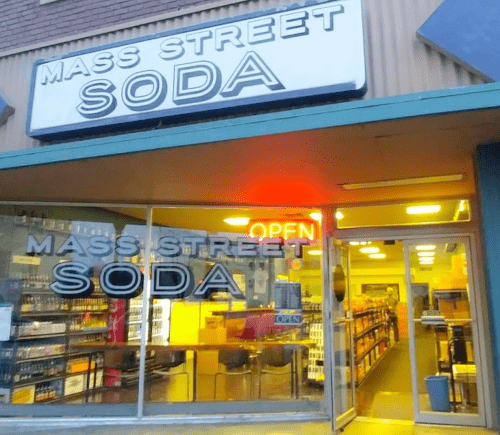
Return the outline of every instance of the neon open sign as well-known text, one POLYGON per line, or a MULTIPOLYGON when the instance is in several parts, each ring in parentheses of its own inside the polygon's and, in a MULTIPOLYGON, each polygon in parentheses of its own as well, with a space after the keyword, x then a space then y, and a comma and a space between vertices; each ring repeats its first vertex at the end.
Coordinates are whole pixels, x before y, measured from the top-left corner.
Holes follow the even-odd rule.
POLYGON ((294 239, 306 239, 312 241, 319 239, 319 225, 317 221, 306 219, 281 221, 283 220, 261 219, 259 220, 251 220, 248 225, 247 232, 250 237, 269 238, 279 237, 285 240, 294 239))

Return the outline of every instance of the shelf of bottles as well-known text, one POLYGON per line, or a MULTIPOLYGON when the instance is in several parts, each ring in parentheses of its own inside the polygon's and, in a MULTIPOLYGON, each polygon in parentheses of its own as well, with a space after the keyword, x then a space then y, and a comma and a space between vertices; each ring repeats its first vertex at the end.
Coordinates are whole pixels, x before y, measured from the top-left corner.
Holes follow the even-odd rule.
POLYGON ((388 313, 385 301, 382 299, 368 300, 368 302, 357 307, 353 306, 354 330, 354 334, 356 382, 359 385, 376 365, 389 347, 389 331, 390 327, 388 313))
POLYGON ((63 399, 70 395, 84 394, 87 384, 86 377, 95 373, 88 368, 96 369, 97 387, 102 386, 103 354, 89 351, 77 352, 69 352, 72 345, 84 343, 103 343, 108 332, 108 317, 109 305, 107 297, 100 290, 98 280, 94 280, 95 291, 92 297, 70 300, 57 297, 49 287, 50 279, 49 275, 17 274, 14 279, 21 280, 23 292, 21 296, 17 316, 18 320, 12 325, 11 340, 3 343, 0 349, 0 396, 4 402, 17 404, 38 403, 46 403, 63 399))
MULTIPOLYGON (((170 300, 154 300, 150 308, 150 314, 147 326, 151 330, 146 331, 148 341, 152 344, 168 344, 169 332, 170 304, 170 300)), ((140 340, 142 327, 142 298, 131 299, 129 306, 128 331, 128 341, 132 342, 140 340)))

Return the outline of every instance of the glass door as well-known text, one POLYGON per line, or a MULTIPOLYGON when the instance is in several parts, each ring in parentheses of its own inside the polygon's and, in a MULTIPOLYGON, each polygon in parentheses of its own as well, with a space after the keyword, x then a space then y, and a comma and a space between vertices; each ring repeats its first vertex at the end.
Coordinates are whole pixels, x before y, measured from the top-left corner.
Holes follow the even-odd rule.
POLYGON ((349 285, 349 245, 335 239, 329 238, 329 260, 330 286, 332 293, 332 306, 333 360, 332 364, 333 394, 332 402, 333 410, 333 430, 338 430, 345 426, 356 417, 355 400, 354 361, 355 355, 353 343, 353 318, 351 308, 351 295, 349 285))
POLYGON ((435 238, 431 240, 406 240, 405 245, 405 253, 407 288, 409 292, 408 303, 410 343, 414 409, 416 422, 485 426, 484 408, 478 345, 478 337, 469 240, 465 238, 435 238))

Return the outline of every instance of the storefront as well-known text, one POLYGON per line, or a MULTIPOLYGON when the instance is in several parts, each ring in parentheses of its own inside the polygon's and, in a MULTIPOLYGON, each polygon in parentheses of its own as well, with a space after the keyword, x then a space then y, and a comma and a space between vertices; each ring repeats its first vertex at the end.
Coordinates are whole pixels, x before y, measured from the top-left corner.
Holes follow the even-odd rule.
POLYGON ((408 29, 389 25, 391 13, 373 3, 350 0, 283 5, 268 11, 258 2, 205 9, 210 18, 181 12, 188 25, 165 19, 152 31, 148 23, 79 40, 7 54, 0 59, 1 93, 11 109, 0 127, 0 145, 8 151, 0 154, 0 358, 0 414, 6 424, 32 424, 43 419, 72 422, 232 421, 330 419, 338 430, 358 416, 430 423, 496 427, 497 354, 498 318, 495 294, 497 171, 491 162, 498 161, 500 86, 483 81, 415 40, 415 31, 430 14, 429 5, 390 9, 401 20, 416 16, 408 29), (332 47, 336 56, 323 56, 324 46, 332 47))

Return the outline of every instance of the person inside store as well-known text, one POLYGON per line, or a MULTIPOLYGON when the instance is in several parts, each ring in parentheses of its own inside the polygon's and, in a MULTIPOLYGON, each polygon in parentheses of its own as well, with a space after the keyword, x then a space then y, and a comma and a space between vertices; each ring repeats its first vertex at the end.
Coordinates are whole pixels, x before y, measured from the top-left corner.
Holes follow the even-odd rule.
POLYGON ((399 339, 398 320, 396 312, 398 302, 398 298, 394 294, 393 288, 389 287, 386 289, 387 295, 386 301, 388 309, 389 319, 390 324, 394 331, 394 340, 398 343, 399 339))

